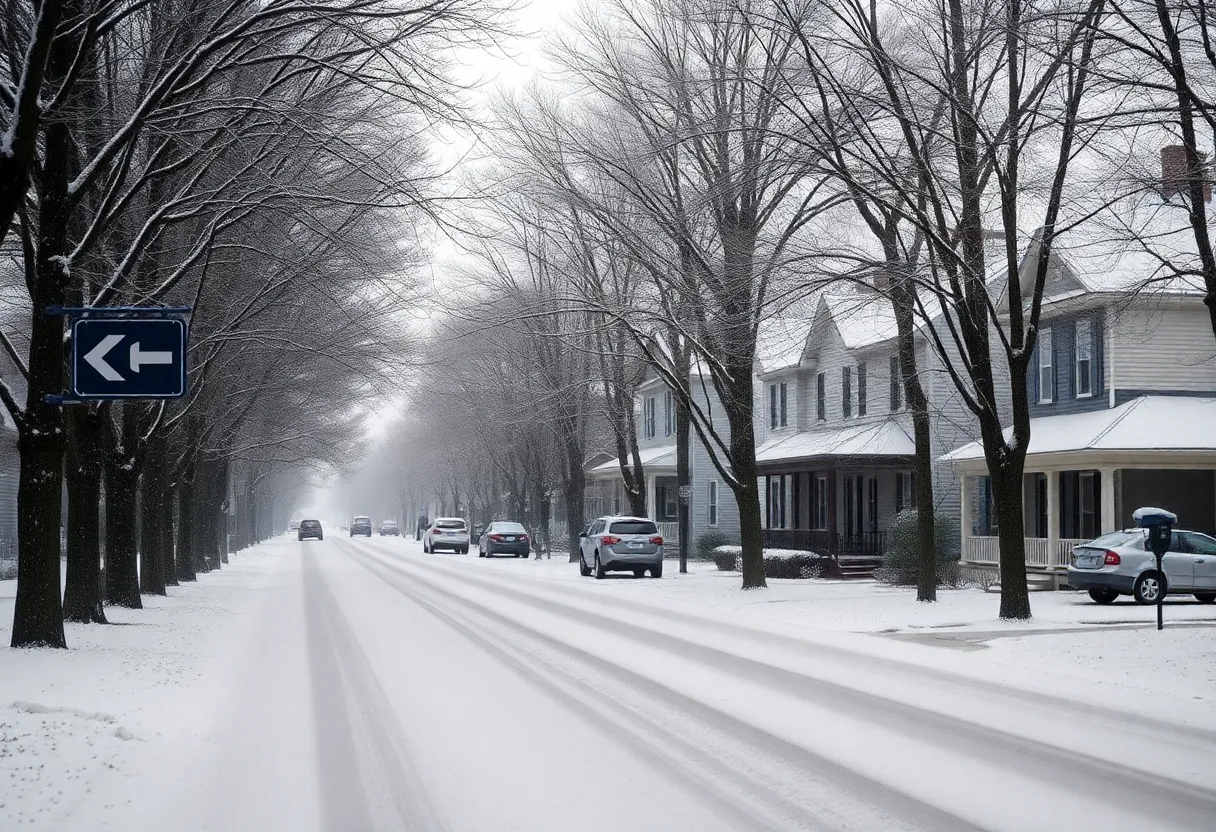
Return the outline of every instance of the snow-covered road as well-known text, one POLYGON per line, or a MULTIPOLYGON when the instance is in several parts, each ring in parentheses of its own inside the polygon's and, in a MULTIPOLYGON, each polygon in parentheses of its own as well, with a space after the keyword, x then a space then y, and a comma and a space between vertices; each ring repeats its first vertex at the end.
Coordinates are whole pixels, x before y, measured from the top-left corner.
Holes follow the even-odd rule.
POLYGON ((1061 692, 957 652, 868 635, 793 630, 759 618, 663 599, 661 583, 627 578, 598 582, 552 563, 424 554, 413 540, 331 538, 323 542, 277 543, 266 576, 226 637, 241 640, 227 671, 210 674, 209 683, 223 687, 211 729, 167 747, 133 749, 147 758, 62 816, 61 828, 214 830, 355 832, 359 830, 564 830, 963 830, 1207 830, 1216 829, 1216 726, 1209 703, 1149 700, 1132 692, 1080 684, 1061 692))

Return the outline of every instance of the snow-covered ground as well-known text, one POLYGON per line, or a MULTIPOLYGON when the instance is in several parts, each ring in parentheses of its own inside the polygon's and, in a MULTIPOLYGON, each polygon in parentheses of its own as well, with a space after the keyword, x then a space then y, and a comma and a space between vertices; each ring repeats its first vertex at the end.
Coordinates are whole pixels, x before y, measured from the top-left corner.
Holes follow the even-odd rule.
MULTIPOLYGON (((662 580, 581 578, 567 562, 424 555, 412 540, 338 538, 319 543, 280 539, 235 556, 231 565, 137 611, 108 609, 114 627, 69 626, 70 652, 0 650, 0 828, 164 830, 717 830, 807 829, 1212 830, 1216 809, 1211 763, 1216 754, 1216 607, 1171 602, 1164 633, 1146 627, 1153 610, 1125 604, 1102 608, 1073 593, 1033 594, 1034 622, 1010 624, 997 621, 998 596, 975 590, 943 591, 938 605, 917 604, 911 591, 863 583, 772 581, 766 591, 740 592, 737 577, 696 562, 688 576, 669 570, 662 580)), ((0 582, 0 639, 7 645, 13 586, 0 582)))

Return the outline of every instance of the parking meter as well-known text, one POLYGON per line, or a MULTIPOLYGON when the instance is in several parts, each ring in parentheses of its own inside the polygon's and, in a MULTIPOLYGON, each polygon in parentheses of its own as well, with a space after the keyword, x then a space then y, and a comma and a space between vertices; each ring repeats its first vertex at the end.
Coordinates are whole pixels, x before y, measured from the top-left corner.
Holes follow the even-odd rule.
POLYGON ((1159 581, 1159 588, 1157 600, 1157 630, 1163 630, 1163 603, 1167 586, 1165 572, 1163 566, 1163 557, 1168 552, 1172 539, 1172 528, 1177 522, 1177 515, 1163 509, 1151 507, 1141 507, 1132 514, 1137 526, 1148 530, 1148 546, 1155 556, 1159 581))

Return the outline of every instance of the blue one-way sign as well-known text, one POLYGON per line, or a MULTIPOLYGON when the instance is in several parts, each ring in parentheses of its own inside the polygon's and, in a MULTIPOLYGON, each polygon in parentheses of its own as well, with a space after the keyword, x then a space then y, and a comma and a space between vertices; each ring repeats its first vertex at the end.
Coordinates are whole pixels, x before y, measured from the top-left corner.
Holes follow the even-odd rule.
POLYGON ((182 397, 186 391, 186 323, 175 318, 78 318, 72 324, 72 341, 73 394, 78 397, 99 399, 138 398, 160 399, 182 397))

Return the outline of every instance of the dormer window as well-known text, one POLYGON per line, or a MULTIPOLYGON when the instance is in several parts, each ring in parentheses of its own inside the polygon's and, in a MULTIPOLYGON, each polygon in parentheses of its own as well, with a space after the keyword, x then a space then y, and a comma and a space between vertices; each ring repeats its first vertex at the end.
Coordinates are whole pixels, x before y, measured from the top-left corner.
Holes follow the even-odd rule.
POLYGON ((769 385, 769 405, 770 429, 774 430, 788 426, 788 394, 786 381, 769 385))
POLYGON ((651 439, 656 436, 655 397, 645 397, 643 405, 643 435, 645 439, 651 439))
POLYGON ((825 380, 825 374, 821 372, 817 374, 816 382, 817 392, 817 421, 826 421, 826 403, 825 380))
POLYGON ((865 362, 859 362, 857 369, 858 399, 858 417, 864 417, 867 413, 867 368, 865 362))
POLYGON ((852 416, 852 384, 851 367, 846 366, 842 368, 842 409, 844 418, 848 418, 852 416))

